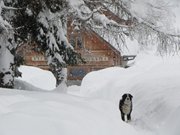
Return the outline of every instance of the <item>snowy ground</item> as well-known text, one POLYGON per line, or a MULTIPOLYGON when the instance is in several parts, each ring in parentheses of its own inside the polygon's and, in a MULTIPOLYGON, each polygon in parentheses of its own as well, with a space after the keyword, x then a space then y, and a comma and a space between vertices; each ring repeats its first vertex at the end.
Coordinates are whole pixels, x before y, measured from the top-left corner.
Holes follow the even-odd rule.
POLYGON ((84 79, 81 87, 75 86, 68 87, 68 93, 61 93, 52 90, 55 88, 55 81, 50 73, 36 68, 28 67, 20 67, 24 74, 23 79, 16 79, 16 87, 22 89, 27 89, 32 91, 16 90, 0 89, 0 135, 121 135, 180 135, 180 97, 180 81, 180 64, 179 57, 160 57, 142 54, 136 58, 135 64, 132 68, 125 69, 118 67, 110 68, 88 74, 84 79), (128 123, 122 122, 118 108, 118 104, 122 94, 128 92, 134 96, 133 103, 132 122, 128 123))

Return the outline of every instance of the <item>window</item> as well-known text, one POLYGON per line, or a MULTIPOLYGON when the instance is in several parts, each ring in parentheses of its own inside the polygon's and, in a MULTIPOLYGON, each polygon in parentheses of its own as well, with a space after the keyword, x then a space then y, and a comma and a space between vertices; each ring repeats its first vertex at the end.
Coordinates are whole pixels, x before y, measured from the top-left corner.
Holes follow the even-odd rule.
POLYGON ((85 76, 87 73, 85 70, 86 69, 80 68, 73 68, 72 70, 71 68, 70 75, 72 77, 81 77, 81 78, 85 76))
POLYGON ((85 61, 89 62, 93 62, 94 61, 98 62, 105 61, 103 62, 108 61, 109 61, 109 58, 105 56, 86 56, 84 57, 85 61))
POLYGON ((74 48, 78 48, 79 49, 83 48, 83 42, 82 38, 81 33, 78 33, 78 35, 72 34, 70 35, 69 42, 74 48))
POLYGON ((31 60, 34 61, 45 61, 45 58, 42 56, 32 56, 31 60))
POLYGON ((83 46, 82 37, 78 35, 77 40, 77 47, 79 48, 83 48, 83 46))
POLYGON ((75 37, 72 33, 70 36, 70 41, 69 39, 70 44, 74 47, 76 46, 76 42, 75 37))

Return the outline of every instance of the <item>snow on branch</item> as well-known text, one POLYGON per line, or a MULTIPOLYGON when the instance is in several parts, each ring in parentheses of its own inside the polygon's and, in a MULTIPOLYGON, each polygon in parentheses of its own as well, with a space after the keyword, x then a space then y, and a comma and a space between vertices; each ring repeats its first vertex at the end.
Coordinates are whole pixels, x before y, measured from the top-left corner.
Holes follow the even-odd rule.
POLYGON ((0 0, 0 11, 2 11, 2 9, 11 10, 17 10, 21 8, 16 8, 7 6, 5 5, 3 0, 0 0))
MULTIPOLYGON (((103 5, 98 6, 100 7, 95 7, 91 9, 87 6, 91 6, 88 4, 88 5, 82 0, 75 0, 77 1, 72 0, 68 0, 69 4, 73 11, 71 12, 74 12, 76 17, 82 21, 86 21, 87 23, 91 25, 92 21, 96 22, 102 25, 103 25, 103 27, 107 28, 107 25, 109 25, 121 27, 127 27, 127 26, 119 24, 113 20, 108 18, 105 14, 101 13, 101 11, 103 7, 103 5)), ((93 1, 88 1, 88 2, 92 2, 93 1)), ((87 0, 85 1, 87 2, 87 0)))
MULTIPOLYGON (((12 27, 7 21, 2 18, 2 16, 0 16, 0 33, 3 33, 1 32, 5 30, 7 33, 9 29, 12 29, 12 27)), ((1 0, 0 3, 0 15, 2 13, 2 9, 6 7, 4 4, 3 0, 1 0)))

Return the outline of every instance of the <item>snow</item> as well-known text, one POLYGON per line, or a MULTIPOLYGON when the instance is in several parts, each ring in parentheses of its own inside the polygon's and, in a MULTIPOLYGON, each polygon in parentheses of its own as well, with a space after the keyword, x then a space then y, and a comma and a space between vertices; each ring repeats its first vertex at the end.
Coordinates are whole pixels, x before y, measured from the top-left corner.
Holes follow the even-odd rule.
MULTIPOLYGON (((12 51, 14 47, 15 49, 15 44, 13 45, 8 42, 9 39, 12 39, 12 43, 13 41, 12 31, 10 29, 12 28, 8 22, 1 17, 3 16, 0 16, 0 29, 1 33, 4 32, 2 33, 4 34, 0 34, 0 43, 1 41, 0 48, 0 72, 2 77, 0 78, 2 78, 2 82, 1 82, 2 84, 7 86, 10 85, 13 79, 12 75, 12 73, 13 75, 12 70, 10 65, 14 63, 14 57, 11 53, 10 51, 12 51)), ((0 1, 0 14, 2 9, 3 3, 3 1, 0 1)))
POLYGON ((148 13, 148 9, 146 3, 148 1, 140 0, 136 0, 138 1, 133 1, 131 7, 132 13, 134 13, 134 16, 139 15, 143 17, 141 18, 147 18, 148 13))
MULTIPOLYGON (((180 119, 178 115, 180 112, 180 103, 179 98, 180 94, 179 90, 180 86, 179 82, 180 78, 180 64, 179 57, 160 57, 153 54, 144 53, 139 53, 136 58, 133 66, 127 69, 119 67, 108 68, 98 71, 91 72, 84 78, 81 86, 74 86, 68 87, 67 93, 58 92, 64 87, 62 86, 55 88, 55 79, 51 73, 37 68, 24 66, 20 67, 20 71, 23 72, 22 77, 15 80, 16 89, 21 89, 19 90, 12 90, 0 88, 0 135, 60 135, 73 135, 71 134, 80 135, 147 135, 179 135, 180 119), (130 123, 126 123, 121 120, 120 113, 118 107, 119 101, 122 95, 127 92, 133 94, 133 105, 132 120, 130 123)), ((83 1, 79 0, 69 0, 69 2, 76 11, 80 5, 84 9, 83 13, 90 14, 91 11, 83 5, 83 1)), ((137 54, 139 49, 133 49, 139 45, 133 41, 128 40, 127 43, 130 47, 126 50, 124 50, 123 54, 137 54)), ((45 26, 50 27, 47 23, 46 16, 40 15, 39 21, 45 26)), ((144 12, 135 12, 135 11, 147 10, 143 7, 139 10, 138 5, 132 9, 137 15, 144 12)), ((107 19, 102 16, 98 18, 100 22, 104 22, 104 25, 109 24, 107 19)), ((48 19, 52 19, 51 13, 47 14, 48 19)), ((63 33, 60 33, 61 38, 65 41, 63 33)), ((58 21, 53 23, 57 25, 58 21)), ((41 29, 42 34, 44 34, 43 30, 41 29)), ((143 2, 142 0, 138 2, 143 2)))
MULTIPOLYGON (((18 79, 18 80, 25 81, 27 83, 32 84, 36 87, 40 88, 44 90, 50 90, 54 89, 56 85, 56 81, 52 73, 48 71, 39 69, 39 68, 28 66, 21 66, 19 69, 19 71, 23 73, 21 78, 20 76, 18 79)), ((22 83, 21 86, 22 88, 22 83)), ((24 88, 25 90, 25 87, 24 88)))
MULTIPOLYGON (((97 11, 100 10, 100 7, 96 8, 92 10, 88 7, 83 0, 67 0, 68 3, 71 9, 71 12, 74 12, 75 16, 80 19, 84 21, 87 21, 87 24, 92 25, 94 28, 94 24, 93 21, 99 24, 102 24, 103 27, 107 28, 107 25, 112 25, 119 26, 119 24, 118 24, 114 21, 109 19, 103 14, 97 11)), ((124 25, 123 27, 125 27, 124 25)))
POLYGON ((175 16, 174 25, 177 30, 178 35, 180 32, 179 33, 180 29, 180 24, 179 26, 180 22, 180 13, 179 15, 180 9, 180 5, 179 0, 173 0, 173 12, 175 16))
MULTIPOLYGON (((180 112, 180 103, 179 99, 180 95, 180 81, 180 65, 179 56, 167 56, 161 57, 152 53, 147 52, 139 53, 138 48, 135 51, 134 47, 138 45, 133 41, 128 41, 128 45, 132 47, 122 53, 127 54, 138 54, 132 67, 126 69, 119 67, 114 67, 92 72, 86 75, 82 82, 82 86, 69 86, 66 93, 58 92, 63 86, 55 88, 55 79, 51 73, 37 68, 25 66, 21 66, 22 78, 17 78, 15 81, 15 90, 0 88, 0 135, 74 135, 142 135, 180 135, 180 117, 178 116, 180 112), (132 121, 128 123, 122 121, 118 107, 119 101, 122 95, 127 92, 133 94, 133 104, 132 121)), ((85 10, 84 13, 88 14, 91 12, 87 7, 81 6, 84 4, 82 0, 67 0, 74 10, 78 10, 79 5, 85 10)), ((135 15, 147 13, 146 8, 142 6, 140 11, 138 7, 141 4, 133 3, 135 4, 131 10, 134 10, 135 15)), ((44 25, 49 27, 44 18, 41 16, 40 20, 44 25)), ((105 19, 104 22, 104 26, 109 21, 105 19)), ((103 16, 98 20, 103 21, 103 16)), ((144 2, 142 0, 136 1, 137 2, 144 2)), ((60 35, 63 37, 62 32, 60 35)))
POLYGON ((179 135, 180 133, 180 129, 179 131, 180 127, 180 118, 178 117, 177 116, 178 113, 179 115, 180 111, 180 107, 178 107, 174 112, 170 114, 170 117, 169 115, 165 123, 162 127, 159 133, 159 134, 168 135, 170 134, 175 135, 179 135), (169 124, 169 123, 173 123, 174 124, 169 124))
POLYGON ((93 15, 93 19, 97 20, 96 21, 101 23, 102 22, 103 27, 107 28, 107 24, 109 24, 111 20, 110 20, 103 14, 96 13, 93 15))
POLYGON ((122 46, 121 52, 122 50, 121 55, 137 55, 139 52, 140 48, 137 40, 133 39, 135 40, 132 40, 128 38, 126 38, 126 46, 122 46))
POLYGON ((156 56, 141 54, 136 59, 137 61, 134 66, 128 69, 123 69, 118 67, 112 68, 107 69, 90 73, 84 79, 82 83, 81 90, 81 95, 86 97, 90 97, 101 98, 113 101, 118 107, 118 101, 121 97, 122 94, 127 92, 132 94, 134 97, 134 105, 133 118, 132 125, 139 129, 144 129, 150 132, 156 132, 163 135, 165 131, 169 135, 176 135, 180 132, 178 128, 179 124, 178 118, 175 119, 179 110, 180 104, 179 98, 180 94, 179 90, 180 86, 179 82, 180 76, 179 67, 180 69, 180 64, 179 57, 171 57, 161 58, 156 56), (169 126, 169 122, 172 122, 171 126, 169 126), (176 116, 173 115, 176 114, 176 116))
POLYGON ((50 72, 27 66, 23 66, 19 69, 24 73, 22 79, 16 79, 16 84, 20 86, 24 85, 22 89, 29 89, 29 86, 33 86, 32 91, 0 89, 0 134, 3 135, 51 135, 70 135, 74 134, 83 135, 111 135, 109 134, 117 135, 121 134, 126 135, 179 135, 180 131, 179 129, 180 125, 178 114, 180 113, 180 103, 179 99, 180 93, 179 89, 180 87, 179 81, 180 77, 180 65, 179 56, 174 56, 160 57, 152 54, 142 53, 135 58, 135 64, 131 67, 126 69, 119 67, 114 67, 92 72, 90 73, 84 78, 81 86, 70 86, 67 93, 60 93, 54 90, 55 84, 55 80, 50 72), (133 95, 133 104, 132 121, 128 123, 122 121, 118 107, 119 100, 126 91, 133 95), (42 91, 45 87, 49 87, 48 92, 47 89, 42 91))
POLYGON ((108 135, 113 133, 115 135, 123 132, 126 134, 131 134, 132 132, 137 135, 137 131, 132 127, 127 124, 120 121, 118 112, 116 112, 116 106, 112 106, 108 101, 80 98, 65 94, 54 93, 40 92, 31 92, 12 90, 7 90, 1 89, 0 92, 1 98, 0 103, 0 119, 1 117, 0 126, 0 134, 5 135, 12 135, 10 134, 19 135, 24 135, 22 134, 31 135, 56 135, 63 134, 61 135, 83 134, 90 135, 94 134, 103 135, 108 135), (121 123, 122 128, 119 127, 121 123), (108 110, 110 111, 103 111, 108 110))
POLYGON ((171 33, 178 35, 179 31, 177 28, 179 29, 179 13, 178 11, 180 10, 179 5, 179 1, 177 0, 127 0, 122 0, 122 1, 124 5, 131 13, 139 22, 142 22, 163 32, 166 33, 173 34, 171 33))

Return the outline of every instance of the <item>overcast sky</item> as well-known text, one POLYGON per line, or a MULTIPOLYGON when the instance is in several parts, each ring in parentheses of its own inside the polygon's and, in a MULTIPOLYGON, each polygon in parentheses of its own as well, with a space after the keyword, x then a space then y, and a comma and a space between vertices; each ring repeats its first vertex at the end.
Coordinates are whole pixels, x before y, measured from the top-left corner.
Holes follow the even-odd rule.
POLYGON ((166 0, 173 4, 173 11, 175 15, 175 27, 177 27, 180 31, 180 0, 166 0))
POLYGON ((169 4, 170 5, 172 6, 172 10, 175 16, 174 25, 178 30, 179 28, 179 32, 178 32, 180 35, 180 0, 164 0, 167 1, 169 4))

